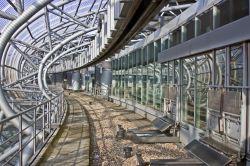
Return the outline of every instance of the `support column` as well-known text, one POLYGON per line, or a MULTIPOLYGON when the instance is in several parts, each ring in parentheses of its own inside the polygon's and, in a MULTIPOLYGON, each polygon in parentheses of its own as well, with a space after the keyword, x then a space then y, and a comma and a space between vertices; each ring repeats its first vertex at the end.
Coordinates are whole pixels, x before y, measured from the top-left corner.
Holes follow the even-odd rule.
POLYGON ((80 88, 80 72, 78 69, 76 72, 75 70, 72 74, 72 90, 79 90, 80 88))
POLYGON ((108 95, 110 90, 110 86, 112 82, 112 75, 111 64, 111 60, 107 60, 109 61, 103 61, 102 63, 102 67, 101 82, 101 89, 103 93, 103 94, 108 95))

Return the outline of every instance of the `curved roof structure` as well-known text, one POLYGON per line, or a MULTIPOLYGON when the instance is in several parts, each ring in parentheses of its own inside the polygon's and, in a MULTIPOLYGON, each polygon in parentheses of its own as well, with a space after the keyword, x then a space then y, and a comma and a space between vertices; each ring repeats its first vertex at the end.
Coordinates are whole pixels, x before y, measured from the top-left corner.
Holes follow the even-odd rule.
MULTIPOLYGON (((162 0, 148 1, 87 0, 4 0, 0 2, 0 56, 1 60, 0 73, 0 79, 1 83, 0 88, 0 121, 7 118, 14 118, 7 123, 16 129, 20 127, 20 122, 13 117, 37 106, 42 103, 50 101, 52 105, 56 105, 52 99, 58 94, 49 89, 46 81, 47 73, 55 73, 83 68, 99 62, 109 57, 130 42, 133 38, 138 39, 142 31, 149 31, 155 28, 155 24, 150 22, 155 19, 155 16, 165 16, 170 19, 169 13, 173 19, 180 11, 190 6, 184 3, 181 7, 170 8, 169 4, 174 3, 178 6, 177 1, 166 1, 162 0), (176 14, 171 10, 179 10, 176 14)), ((22 125, 28 125, 36 115, 30 113, 25 116, 25 121, 21 122, 22 125)), ((0 149, 0 153, 7 155, 0 157, 0 163, 6 160, 8 156, 5 150, 0 149)), ((16 141, 11 141, 12 145, 16 141)))

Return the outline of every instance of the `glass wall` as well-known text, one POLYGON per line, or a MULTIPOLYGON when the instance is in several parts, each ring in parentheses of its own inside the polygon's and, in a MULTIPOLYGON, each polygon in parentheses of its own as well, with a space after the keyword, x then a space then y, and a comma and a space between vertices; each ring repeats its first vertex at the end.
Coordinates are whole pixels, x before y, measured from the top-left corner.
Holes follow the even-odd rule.
POLYGON ((234 45, 207 51, 206 53, 202 53, 195 55, 190 55, 184 58, 168 61, 161 64, 158 63, 158 55, 162 50, 167 49, 188 40, 211 31, 214 29, 229 23, 245 16, 249 14, 249 5, 248 0, 241 0, 237 6, 238 1, 234 0, 225 0, 195 17, 191 19, 186 23, 174 30, 166 36, 134 50, 121 57, 114 59, 112 64, 113 74, 112 94, 121 98, 127 99, 159 111, 163 111, 163 105, 167 87, 172 86, 178 87, 177 93, 178 97, 178 106, 176 110, 181 117, 181 121, 202 129, 206 129, 207 103, 207 93, 209 87, 229 89, 240 89, 239 87, 243 86, 244 79, 243 74, 244 68, 244 53, 243 44, 234 45))
POLYGON ((154 99, 153 104, 154 102, 154 107, 156 110, 160 110, 161 108, 161 97, 162 99, 161 91, 162 87, 161 89, 161 64, 157 63, 158 57, 158 53, 162 52, 161 51, 161 39, 160 39, 155 42, 155 47, 154 51, 155 53, 155 62, 154 67, 155 65, 154 72, 154 86, 153 84, 154 89, 153 96, 154 94, 154 99))
POLYGON ((155 70, 154 61, 154 43, 151 43, 147 46, 148 50, 148 57, 147 74, 147 104, 145 104, 149 107, 152 107, 152 109, 154 105, 153 104, 153 94, 154 96, 153 92, 155 91, 153 91, 154 75, 154 68, 155 70))
POLYGON ((196 83, 195 79, 196 75, 195 76, 196 71, 195 58, 193 57, 189 58, 186 58, 182 60, 182 91, 181 89, 182 96, 181 104, 182 102, 182 120, 187 123, 194 125, 194 108, 195 102, 194 104, 195 94, 195 83, 196 83))
POLYGON ((196 59, 196 75, 195 82, 196 80, 195 95, 196 95, 195 100, 195 126, 199 128, 205 129, 206 125, 207 103, 207 99, 208 85, 211 85, 212 83, 212 70, 213 66, 212 59, 212 53, 205 53, 207 54, 197 56, 196 59))
POLYGON ((212 85, 212 74, 213 64, 212 53, 208 53, 200 55, 182 59, 182 76, 181 74, 182 82, 182 92, 181 90, 182 96, 181 104, 182 106, 182 120, 185 122, 195 126, 199 128, 205 129, 206 125, 206 117, 207 101, 207 97, 208 85, 212 85))
POLYGON ((243 84, 243 49, 242 45, 238 45, 240 46, 234 46, 230 47, 230 82, 229 82, 231 86, 242 86, 243 84))
POLYGON ((215 51, 215 62, 214 66, 215 80, 215 85, 222 86, 226 85, 225 84, 226 67, 225 65, 226 63, 226 52, 225 47, 224 49, 220 49, 215 51))
POLYGON ((215 29, 225 25, 242 18, 249 15, 249 0, 223 0, 214 6, 198 15, 195 16, 181 26, 178 27, 169 33, 167 37, 164 42, 164 49, 169 49, 167 48, 173 47, 181 43, 196 37, 214 30, 215 29))

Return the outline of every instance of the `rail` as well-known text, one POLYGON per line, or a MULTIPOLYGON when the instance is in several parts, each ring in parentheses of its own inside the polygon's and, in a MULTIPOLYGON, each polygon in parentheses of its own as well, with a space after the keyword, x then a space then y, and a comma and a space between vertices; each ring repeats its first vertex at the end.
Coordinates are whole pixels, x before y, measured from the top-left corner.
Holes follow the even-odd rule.
POLYGON ((9 117, 0 121, 1 130, 0 131, 0 165, 15 165, 17 164, 21 166, 24 165, 29 165, 35 158, 39 153, 44 145, 46 144, 50 137, 62 122, 62 119, 65 113, 66 108, 66 104, 64 101, 64 95, 62 91, 59 94, 51 99, 41 103, 17 114, 11 117, 9 117), (18 128, 13 127, 13 121, 18 121, 18 128), (9 129, 12 127, 12 130, 9 129))

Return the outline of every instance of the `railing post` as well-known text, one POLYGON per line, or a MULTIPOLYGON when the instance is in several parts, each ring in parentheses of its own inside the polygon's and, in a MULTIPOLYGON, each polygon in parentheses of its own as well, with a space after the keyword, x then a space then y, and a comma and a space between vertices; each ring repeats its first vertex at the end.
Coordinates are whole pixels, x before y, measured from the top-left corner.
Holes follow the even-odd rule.
POLYGON ((61 113, 61 94, 58 98, 58 111, 57 109, 58 115, 58 122, 57 123, 61 122, 60 121, 61 113))
POLYGON ((64 112, 64 93, 62 93, 62 103, 61 108, 62 106, 61 110, 61 114, 63 118, 64 112))
POLYGON ((57 111, 59 111, 58 107, 59 107, 59 101, 60 103, 59 99, 59 97, 57 100, 58 102, 56 102, 57 104, 56 103, 54 107, 55 117, 55 123, 58 123, 59 121, 59 112, 57 111))
POLYGON ((43 143, 45 140, 45 105, 44 103, 42 107, 43 113, 42 112, 43 116, 43 122, 42 123, 43 129, 42 134, 43 132, 43 143))
POLYGON ((47 111, 48 115, 47 114, 48 118, 48 123, 49 133, 51 130, 51 109, 50 111, 51 107, 51 100, 50 102, 49 100, 48 104, 47 108, 48 107, 47 111))
POLYGON ((22 154, 23 150, 21 149, 23 149, 22 144, 22 113, 19 117, 19 165, 22 166, 23 165, 22 158, 23 160, 23 155, 22 154))
POLYGON ((34 138, 33 143, 33 152, 35 155, 36 149, 36 109, 34 109, 33 116, 33 123, 34 121, 33 126, 33 140, 34 138))

